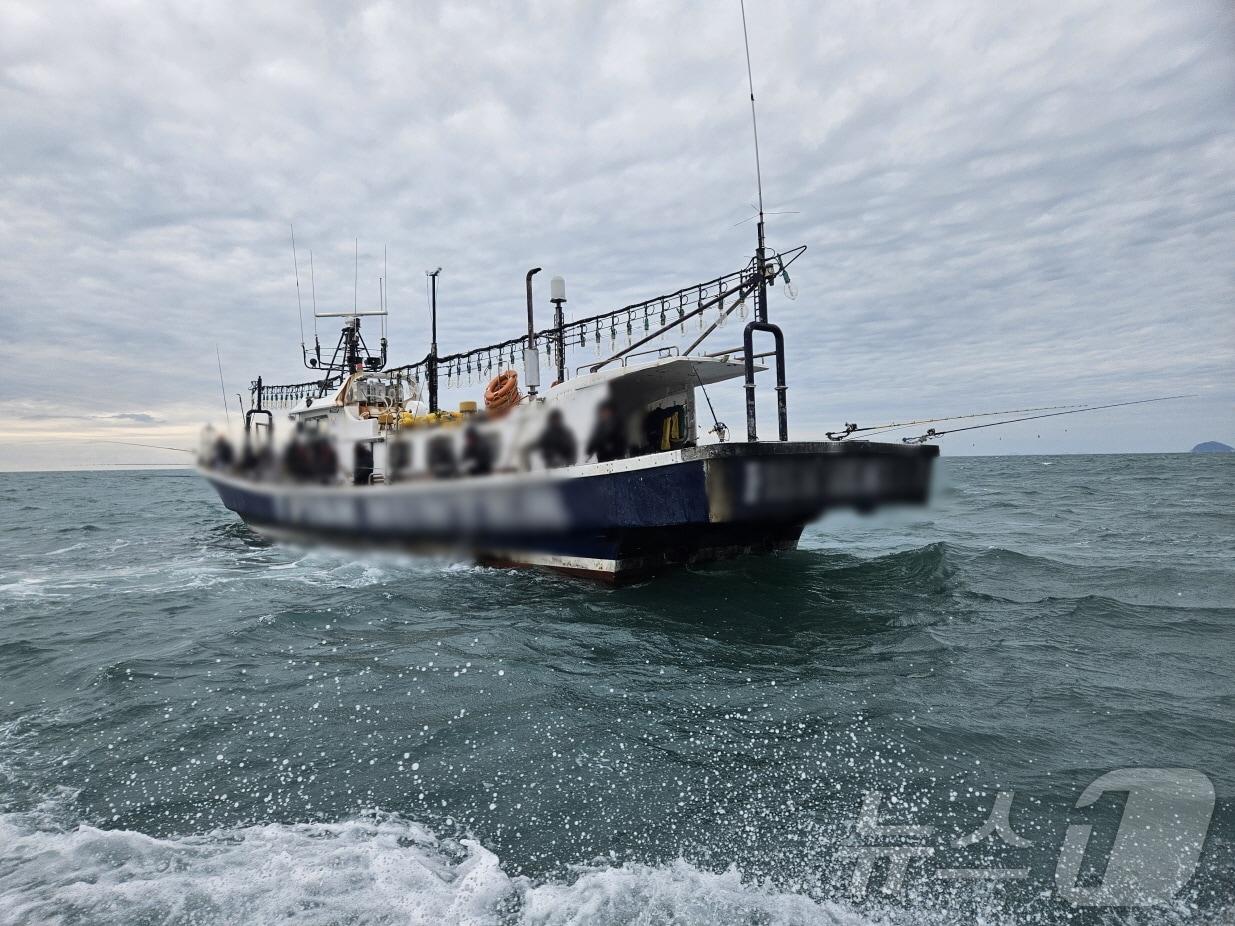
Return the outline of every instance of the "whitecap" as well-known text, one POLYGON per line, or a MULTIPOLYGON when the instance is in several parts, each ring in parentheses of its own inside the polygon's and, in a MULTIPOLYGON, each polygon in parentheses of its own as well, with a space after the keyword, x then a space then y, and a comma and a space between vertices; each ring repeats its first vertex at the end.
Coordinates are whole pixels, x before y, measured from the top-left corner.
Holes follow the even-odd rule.
POLYGON ((0 902, 12 922, 145 922, 334 924, 403 923, 439 926, 525 923, 540 926, 666 922, 689 924, 752 922, 771 924, 866 923, 870 920, 848 907, 749 883, 736 868, 710 873, 681 860, 662 865, 594 865, 578 867, 566 878, 538 882, 505 872, 497 856, 474 840, 439 839, 425 827, 396 815, 374 814, 337 823, 264 824, 169 838, 69 822, 46 806, 35 812, 0 814, 0 902))

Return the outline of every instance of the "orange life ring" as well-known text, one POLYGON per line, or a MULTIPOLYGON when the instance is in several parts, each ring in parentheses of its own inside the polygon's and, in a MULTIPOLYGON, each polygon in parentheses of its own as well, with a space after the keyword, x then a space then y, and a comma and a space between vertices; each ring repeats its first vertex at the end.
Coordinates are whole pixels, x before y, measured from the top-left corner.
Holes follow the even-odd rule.
POLYGON ((485 390, 484 397, 486 410, 492 416, 505 414, 521 400, 522 396, 518 390, 518 379, 517 372, 512 369, 501 372, 490 381, 485 390))

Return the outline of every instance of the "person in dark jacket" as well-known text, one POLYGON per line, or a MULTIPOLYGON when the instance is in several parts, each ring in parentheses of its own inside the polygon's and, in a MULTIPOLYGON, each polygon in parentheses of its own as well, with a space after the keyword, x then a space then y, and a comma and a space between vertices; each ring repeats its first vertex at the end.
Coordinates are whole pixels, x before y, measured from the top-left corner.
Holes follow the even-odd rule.
POLYGON ((465 429, 463 440, 463 446, 460 459, 460 468, 463 475, 478 476, 490 474, 493 470, 494 464, 494 455, 489 441, 474 426, 470 426, 465 429))
POLYGON ((358 441, 355 446, 353 461, 353 484, 358 485, 367 485, 371 482, 374 471, 374 454, 372 442, 364 441, 358 441))
POLYGON ((215 469, 230 469, 235 461, 235 451, 225 435, 219 435, 213 447, 213 452, 211 460, 211 467, 215 469))
POLYGON ((597 462, 603 462, 625 458, 627 454, 627 446, 622 426, 612 401, 606 400, 598 406, 596 423, 585 450, 587 456, 595 455, 597 462))
POLYGON ((529 452, 539 452, 546 468, 550 469, 573 465, 577 459, 577 446, 575 437, 565 423, 562 413, 559 409, 554 409, 549 412, 546 427, 534 444, 529 448, 529 452))
POLYGON ((298 422, 292 439, 287 446, 284 453, 284 466, 287 473, 293 480, 302 481, 310 479, 313 474, 313 460, 311 450, 306 440, 305 430, 302 422, 298 422))
POLYGON ((313 438, 310 448, 314 475, 319 482, 326 483, 332 482, 337 478, 338 466, 338 458, 331 441, 323 435, 319 434, 313 438))

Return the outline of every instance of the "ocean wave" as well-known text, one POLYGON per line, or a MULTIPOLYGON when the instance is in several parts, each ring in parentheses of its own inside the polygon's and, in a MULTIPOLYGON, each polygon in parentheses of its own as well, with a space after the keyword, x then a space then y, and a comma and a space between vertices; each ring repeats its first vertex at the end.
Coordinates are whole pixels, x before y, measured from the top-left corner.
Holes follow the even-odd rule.
MULTIPOLYGON (((109 829, 74 821, 65 813, 72 796, 61 791, 30 812, 0 814, 0 903, 10 924, 190 923, 199 926, 215 924, 293 922, 310 926, 384 924, 447 926, 609 926, 748 924, 768 926, 947 926, 959 921, 1000 924, 1056 922, 1055 917, 1031 914, 1027 919, 1004 909, 996 893, 978 894, 963 902, 950 893, 910 892, 899 905, 886 899, 860 903, 814 896, 809 886, 786 888, 748 878, 735 866, 710 871, 681 858, 657 864, 595 860, 542 879, 507 871, 499 857, 473 838, 440 838, 425 826, 395 814, 372 812, 334 823, 270 823, 162 838, 131 830, 109 829)), ((1153 909, 1152 922, 1167 924, 1223 922, 1223 914, 1181 901, 1153 909)), ((1103 923, 1143 923, 1136 910, 1128 920, 1112 910, 1103 923)))
POLYGON ((264 923, 292 920, 299 924, 374 923, 472 924, 675 923, 864 924, 872 921, 855 909, 749 882, 734 868, 712 873, 680 860, 659 865, 601 863, 574 868, 565 879, 540 881, 506 872, 496 855, 472 839, 440 839, 425 827, 395 815, 377 813, 336 823, 266 824, 170 838, 67 822, 51 802, 34 812, 0 815, 0 892, 10 923, 118 922, 264 923))

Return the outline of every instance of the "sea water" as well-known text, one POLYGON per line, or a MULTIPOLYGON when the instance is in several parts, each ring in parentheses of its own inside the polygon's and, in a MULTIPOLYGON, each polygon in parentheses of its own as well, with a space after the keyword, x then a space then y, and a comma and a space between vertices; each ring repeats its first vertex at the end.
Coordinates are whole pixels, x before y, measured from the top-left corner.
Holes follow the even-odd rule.
MULTIPOLYGON (((192 473, 169 471, 0 475, 0 923, 673 923, 1230 922, 1235 896, 1235 678, 1235 456, 945 458, 933 506, 869 518, 835 513, 806 530, 799 551, 679 570, 621 591, 536 572, 494 570, 452 562, 270 545, 247 530, 192 473), (1085 787, 1123 769, 1159 769, 1211 784, 1215 795, 1196 866, 1169 897, 1087 905, 1069 887, 1103 884, 1134 798, 1126 784, 1078 808, 1085 787), (1088 833, 1079 875, 1059 874, 1064 841, 1088 833), (967 842, 995 817, 1009 827, 967 842), (866 880, 856 876, 864 853, 875 860, 866 880)), ((1164 845, 1182 859, 1189 837, 1178 818, 1164 845)))

